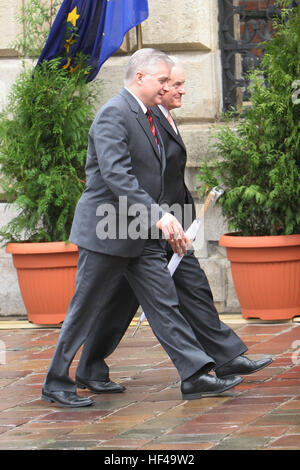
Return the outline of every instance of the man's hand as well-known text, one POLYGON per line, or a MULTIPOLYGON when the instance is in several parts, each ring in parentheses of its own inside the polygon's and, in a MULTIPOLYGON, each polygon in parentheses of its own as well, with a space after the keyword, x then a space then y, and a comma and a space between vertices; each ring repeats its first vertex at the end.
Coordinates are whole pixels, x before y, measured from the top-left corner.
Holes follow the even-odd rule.
POLYGON ((192 245, 191 241, 186 236, 183 229, 181 225, 175 217, 171 213, 167 213, 155 224, 163 233, 165 238, 171 246, 174 252, 181 256, 187 253, 187 251, 192 245))

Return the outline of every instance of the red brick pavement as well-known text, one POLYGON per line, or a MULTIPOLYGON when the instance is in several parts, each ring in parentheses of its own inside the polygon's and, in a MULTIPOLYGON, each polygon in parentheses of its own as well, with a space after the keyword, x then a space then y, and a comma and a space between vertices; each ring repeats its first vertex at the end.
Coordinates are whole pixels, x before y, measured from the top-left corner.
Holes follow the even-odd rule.
MULTIPOLYGON (((56 343, 59 328, 28 328, 0 329, 0 449, 61 449, 134 450, 263 450, 300 449, 300 324, 296 322, 276 323, 232 323, 228 322, 247 344, 249 357, 256 359, 270 354, 275 361, 269 367, 255 374, 245 377, 243 382, 232 391, 226 392, 221 396, 182 402, 177 372, 146 324, 132 337, 133 325, 128 331, 118 348, 107 361, 111 367, 111 377, 126 386, 126 391, 120 394, 92 395, 96 405, 80 409, 66 409, 40 400, 41 385, 56 343)), ((73 377, 78 358, 78 354, 70 371, 73 377)), ((88 391, 78 391, 81 396, 91 395, 88 391)))

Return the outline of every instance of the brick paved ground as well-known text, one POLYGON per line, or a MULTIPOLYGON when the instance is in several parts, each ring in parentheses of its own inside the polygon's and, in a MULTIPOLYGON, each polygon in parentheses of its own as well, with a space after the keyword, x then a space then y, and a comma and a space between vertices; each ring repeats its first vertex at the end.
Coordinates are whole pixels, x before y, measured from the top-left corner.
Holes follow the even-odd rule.
MULTIPOLYGON (((118 349, 108 360, 111 367, 111 377, 125 385, 127 389, 123 394, 93 395, 95 406, 79 409, 67 409, 40 400, 41 385, 56 343, 59 328, 26 328, 2 329, 0 324, 0 449, 44 449, 155 450, 179 450, 300 449, 300 324, 296 322, 276 323, 271 324, 248 322, 232 323, 227 321, 247 343, 249 357, 257 359, 265 355, 272 355, 274 361, 271 366, 255 374, 246 377, 243 383, 219 397, 182 402, 177 372, 153 335, 151 330, 146 324, 132 337, 134 325, 129 328, 118 349)), ((92 395, 87 391, 78 391, 81 396, 92 395)), ((78 356, 71 371, 73 375, 78 356)))

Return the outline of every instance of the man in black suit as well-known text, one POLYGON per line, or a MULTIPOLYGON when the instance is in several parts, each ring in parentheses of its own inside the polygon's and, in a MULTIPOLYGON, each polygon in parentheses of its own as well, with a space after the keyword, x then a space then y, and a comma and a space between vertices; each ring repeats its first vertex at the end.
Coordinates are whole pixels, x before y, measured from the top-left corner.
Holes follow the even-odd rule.
MULTIPOLYGON (((211 290, 205 274, 193 252, 189 251, 183 258, 174 274, 173 278, 179 301, 180 311, 191 326, 202 348, 214 361, 217 376, 223 377, 232 373, 245 374, 256 372, 272 362, 269 358, 258 361, 252 361, 242 354, 247 350, 246 346, 230 327, 221 322, 213 302, 211 290)), ((138 307, 138 302, 126 279, 122 278, 118 290, 112 301, 91 333, 83 349, 76 373, 76 380, 79 387, 88 388, 96 393, 115 393, 124 391, 123 386, 109 380, 109 369, 104 359, 114 350, 125 332, 138 307)), ((184 181, 184 174, 186 163, 186 149, 175 123, 170 115, 170 111, 182 106, 182 97, 185 93, 184 85, 185 81, 184 70, 180 64, 176 64, 172 69, 169 82, 169 91, 162 97, 162 104, 152 110, 166 151, 166 165, 164 175, 165 192, 160 204, 179 209, 176 213, 184 215, 183 225, 186 230, 195 217, 194 201, 184 181)), ((173 251, 169 245, 165 243, 165 251, 167 259, 171 258, 173 251)), ((183 383, 182 390, 186 387, 183 383)))
MULTIPOLYGON (((175 252, 186 252, 189 241, 176 217, 164 210, 162 206, 164 195, 164 174, 166 159, 162 140, 154 125, 152 115, 149 108, 161 103, 163 96, 169 89, 168 84, 173 62, 165 53, 151 49, 143 49, 136 52, 129 60, 125 75, 125 88, 100 109, 90 129, 86 166, 86 187, 76 207, 70 238, 72 242, 78 245, 79 255, 75 290, 43 385, 42 399, 68 407, 90 406, 93 400, 77 396, 76 383, 69 377, 69 368, 76 353, 102 320, 118 290, 121 280, 125 276, 147 315, 151 328, 177 368, 182 384, 182 393, 185 398, 190 399, 221 392, 237 385, 243 379, 233 376, 218 378, 207 373, 215 365, 214 361, 202 348, 189 323, 181 312, 174 283, 167 268, 166 241, 158 238, 160 229, 175 252)), ((108 327, 104 335, 110 332, 108 327)))

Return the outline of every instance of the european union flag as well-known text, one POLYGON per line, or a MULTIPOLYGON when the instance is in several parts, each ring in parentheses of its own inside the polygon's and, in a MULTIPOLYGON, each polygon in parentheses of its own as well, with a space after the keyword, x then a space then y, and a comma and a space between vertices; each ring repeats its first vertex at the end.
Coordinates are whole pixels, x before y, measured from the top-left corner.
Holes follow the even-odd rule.
POLYGON ((50 60, 56 57, 62 57, 62 66, 71 72, 75 70, 77 66, 74 59, 79 52, 87 56, 90 69, 87 81, 93 80, 103 64, 121 46, 125 33, 139 24, 148 17, 148 0, 64 0, 58 12, 43 50, 39 58, 37 65, 44 60, 50 60))

